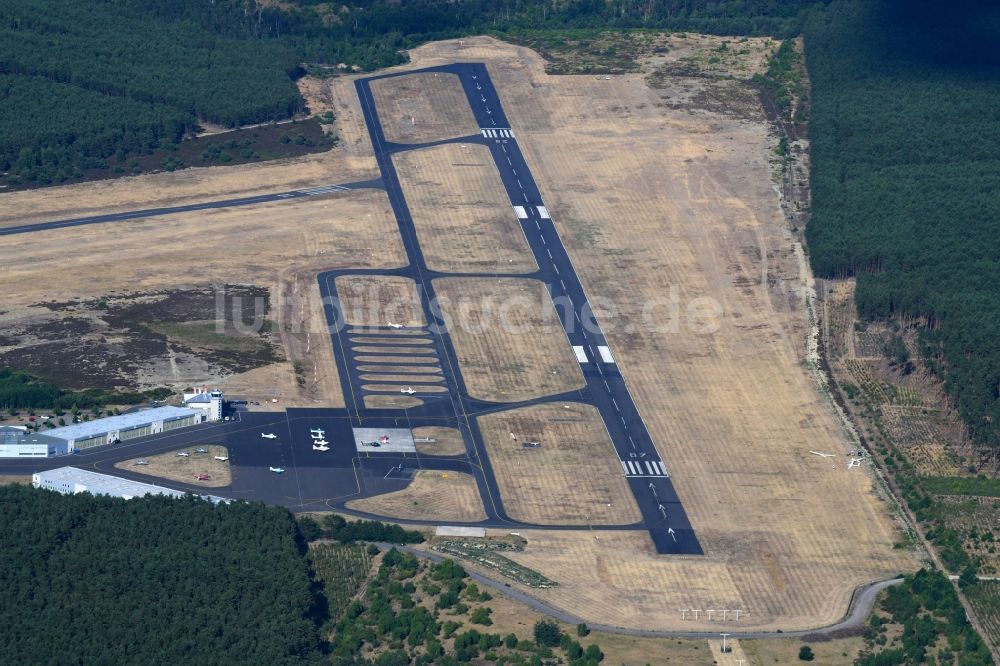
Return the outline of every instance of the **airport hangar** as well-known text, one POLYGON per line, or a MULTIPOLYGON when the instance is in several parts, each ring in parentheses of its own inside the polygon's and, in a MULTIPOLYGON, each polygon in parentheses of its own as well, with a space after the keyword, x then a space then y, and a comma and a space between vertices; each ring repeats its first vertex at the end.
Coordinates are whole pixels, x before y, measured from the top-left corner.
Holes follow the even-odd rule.
POLYGON ((9 458, 40 457, 65 454, 93 447, 116 443, 201 423, 206 415, 204 410, 169 406, 163 406, 90 421, 86 421, 50 430, 44 434, 34 433, 18 428, 3 428, 0 432, 0 457, 9 458))
MULTIPOLYGON (((178 498, 186 496, 188 493, 157 485, 132 480, 72 467, 63 467, 32 474, 32 485, 36 488, 42 488, 65 494, 74 494, 88 492, 93 495, 102 495, 129 499, 151 495, 160 495, 178 498)), ((207 495, 198 495, 214 503, 230 501, 223 498, 207 495)))

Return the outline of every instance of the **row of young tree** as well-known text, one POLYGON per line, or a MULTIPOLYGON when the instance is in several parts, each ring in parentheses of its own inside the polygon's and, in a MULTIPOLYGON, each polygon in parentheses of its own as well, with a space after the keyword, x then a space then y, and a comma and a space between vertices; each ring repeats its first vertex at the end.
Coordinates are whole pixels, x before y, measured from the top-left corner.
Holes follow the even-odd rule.
POLYGON ((319 634, 310 614, 313 604, 310 575, 293 519, 285 509, 242 503, 215 506, 203 500, 156 497, 128 500, 83 494, 66 496, 16 485, 0 487, 0 549, 5 555, 0 561, 0 661, 6 663, 93 664, 290 664, 314 661, 320 654, 319 634))
POLYGON ((892 0, 839 0, 811 12, 804 29, 806 55, 812 84, 811 115, 813 217, 807 231, 813 269, 825 277, 857 276, 857 302, 860 315, 867 318, 903 317, 926 323, 921 336, 924 355, 939 374, 976 440, 992 449, 1000 448, 1000 306, 1000 263, 996 251, 996 220, 1000 218, 1000 123, 1000 79, 995 46, 1000 40, 997 11, 973 2, 936 6, 892 0))
POLYGON ((655 27, 739 34, 795 34, 800 24, 806 0, 575 0, 558 4, 545 0, 415 0, 359 0, 341 5, 305 0, 293 4, 245 0, 10 0, 0 4, 0 172, 7 172, 7 184, 58 183, 83 177, 87 170, 111 168, 111 157, 121 163, 131 154, 149 154, 192 133, 203 120, 231 127, 285 118, 305 109, 294 82, 304 64, 344 65, 370 70, 403 62, 402 50, 427 40, 478 33, 572 27, 630 28, 655 27))

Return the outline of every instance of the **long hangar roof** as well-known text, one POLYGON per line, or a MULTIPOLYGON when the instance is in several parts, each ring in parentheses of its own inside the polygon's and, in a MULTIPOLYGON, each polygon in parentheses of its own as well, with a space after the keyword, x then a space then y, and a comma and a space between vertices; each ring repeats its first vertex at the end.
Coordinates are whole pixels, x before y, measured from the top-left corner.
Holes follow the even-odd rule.
POLYGON ((156 421, 174 419, 201 414, 193 409, 168 406, 164 406, 75 424, 50 430, 45 434, 51 437, 56 437, 66 440, 81 440, 115 431, 127 430, 143 426, 156 421))

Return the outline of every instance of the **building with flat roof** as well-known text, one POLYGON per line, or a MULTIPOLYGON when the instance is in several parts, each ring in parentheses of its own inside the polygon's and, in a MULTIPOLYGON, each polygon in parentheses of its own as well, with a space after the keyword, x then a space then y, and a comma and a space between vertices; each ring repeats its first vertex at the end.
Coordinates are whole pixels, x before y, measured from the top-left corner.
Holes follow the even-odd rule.
MULTIPOLYGON (((174 497, 183 497, 189 493, 165 487, 72 467, 63 467, 32 474, 32 485, 36 488, 42 488, 65 494, 74 494, 86 492, 96 495, 104 495, 129 499, 151 495, 162 495, 174 497)), ((209 495, 199 495, 213 502, 228 501, 223 498, 209 495)))
POLYGON ((66 443, 69 452, 102 445, 110 444, 193 425, 202 422, 203 411, 194 409, 169 406, 164 406, 78 423, 48 431, 45 436, 61 439, 66 443))
POLYGON ((65 440, 48 435, 32 432, 25 427, 11 426, 0 426, 0 458, 20 458, 33 457, 42 458, 54 455, 60 455, 68 453, 68 446, 65 440))
POLYGON ((202 410, 206 416, 205 420, 210 421, 220 421, 223 417, 223 412, 224 396, 223 392, 216 390, 210 391, 206 388, 196 388, 195 392, 182 394, 185 407, 202 410))

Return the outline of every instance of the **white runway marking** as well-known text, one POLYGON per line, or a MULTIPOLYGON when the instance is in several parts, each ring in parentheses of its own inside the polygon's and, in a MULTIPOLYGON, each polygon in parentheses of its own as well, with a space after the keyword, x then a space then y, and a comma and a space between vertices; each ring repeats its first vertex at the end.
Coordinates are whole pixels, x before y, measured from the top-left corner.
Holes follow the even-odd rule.
POLYGON ((524 207, 522 206, 513 206, 518 218, 521 219, 527 219, 528 215, 524 207))
POLYGON ((620 460, 626 476, 664 477, 669 478, 665 471, 665 467, 659 461, 630 461, 620 460))
POLYGON ((588 358, 585 351, 584 346, 573 346, 573 350, 576 356, 577 360, 581 363, 588 363, 588 358))
POLYGON ((349 188, 335 185, 312 188, 298 191, 302 194, 308 196, 315 196, 335 192, 348 191, 349 188))
MULTIPOLYGON (((484 137, 489 138, 515 138, 514 132, 509 128, 499 128, 495 129, 491 128, 481 128, 481 131, 484 137)), ((495 125, 495 122, 491 118, 491 122, 495 125)), ((487 109, 488 114, 492 113, 487 109)))
POLYGON ((616 362, 615 361, 611 353, 610 349, 606 346, 598 346, 598 351, 603 362, 612 364, 616 362))
POLYGON ((537 206, 538 214, 544 219, 550 219, 550 216, 545 206, 537 206))

